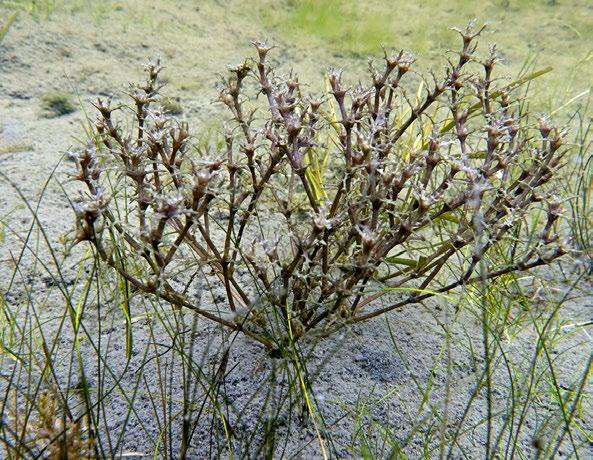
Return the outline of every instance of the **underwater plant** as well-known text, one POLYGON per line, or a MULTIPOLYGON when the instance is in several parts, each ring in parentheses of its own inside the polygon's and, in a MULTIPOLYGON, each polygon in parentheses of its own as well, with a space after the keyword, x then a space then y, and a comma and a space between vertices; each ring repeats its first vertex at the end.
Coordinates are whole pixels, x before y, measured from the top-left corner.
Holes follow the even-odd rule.
POLYGON ((88 241, 101 259, 141 295, 155 295, 175 306, 189 309, 232 330, 241 331, 274 351, 307 335, 325 336, 347 326, 446 293, 462 286, 547 264, 568 252, 557 232, 561 200, 554 194, 553 179, 563 163, 563 131, 554 127, 545 115, 535 119, 526 109, 518 89, 535 75, 501 86, 493 74, 498 59, 494 45, 483 60, 476 55, 478 31, 469 26, 460 32, 462 49, 448 61, 443 76, 418 77, 411 52, 385 53, 381 67, 370 61, 370 83, 349 87, 344 83, 341 70, 330 69, 326 80, 327 92, 320 97, 306 96, 294 74, 282 75, 267 62, 271 46, 254 41, 258 57, 231 68, 219 87, 219 100, 232 114, 224 124, 224 142, 192 151, 188 123, 178 122, 158 105, 160 61, 147 64, 147 82, 130 87, 133 125, 121 122, 127 111, 99 98, 93 135, 84 149, 71 155, 78 168, 74 178, 84 183, 86 191, 75 205, 77 228, 75 242, 88 241), (213 301, 211 305, 195 304, 190 289, 199 277, 223 288, 227 302, 213 301))

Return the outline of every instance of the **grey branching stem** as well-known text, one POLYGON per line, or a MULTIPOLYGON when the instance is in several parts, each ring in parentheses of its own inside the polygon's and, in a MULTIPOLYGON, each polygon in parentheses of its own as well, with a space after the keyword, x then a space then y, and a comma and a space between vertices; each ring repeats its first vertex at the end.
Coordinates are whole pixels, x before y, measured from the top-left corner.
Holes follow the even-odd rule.
POLYGON ((324 98, 303 96, 297 77, 279 75, 268 62, 269 45, 254 42, 258 58, 229 69, 229 76, 220 83, 220 100, 230 111, 223 144, 192 153, 187 125, 174 120, 154 104, 160 88, 158 62, 147 65, 148 81, 131 89, 135 127, 126 131, 112 116, 122 111, 99 99, 96 136, 83 151, 73 156, 79 169, 75 178, 85 183, 88 191, 76 208, 78 224, 77 241, 90 241, 100 258, 141 293, 158 296, 176 306, 188 308, 231 329, 240 330, 272 349, 290 335, 297 339, 314 331, 325 335, 347 324, 362 321, 471 283, 546 264, 566 253, 555 230, 560 214, 559 200, 552 195, 550 185, 563 160, 562 133, 543 116, 535 124, 508 87, 498 87, 495 79, 496 53, 494 46, 482 62, 476 56, 476 33, 470 27, 460 32, 463 47, 441 77, 417 80, 411 53, 385 54, 381 68, 371 61, 369 86, 346 87, 340 71, 330 69, 324 98), (188 292, 196 276, 214 276, 226 294, 226 306, 196 306, 188 292), (397 289, 404 293, 398 302, 389 305, 380 298, 397 289), (107 198, 106 175, 114 186, 107 198))

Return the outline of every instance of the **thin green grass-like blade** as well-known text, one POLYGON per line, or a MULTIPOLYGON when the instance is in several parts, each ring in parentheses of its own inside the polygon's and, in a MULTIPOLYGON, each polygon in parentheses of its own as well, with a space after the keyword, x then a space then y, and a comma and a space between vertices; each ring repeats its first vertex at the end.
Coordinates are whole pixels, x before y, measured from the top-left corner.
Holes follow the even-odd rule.
POLYGON ((441 220, 443 220, 451 222, 457 224, 460 222, 459 218, 455 216, 452 212, 447 212, 437 217, 433 220, 433 222, 437 222, 441 220))
POLYGON ((13 13, 8 19, 5 23, 0 26, 0 44, 8 32, 10 28, 16 19, 18 15, 18 13, 13 13))
POLYGON ((416 260, 403 258, 393 256, 395 257, 387 257, 385 260, 386 262, 399 265, 403 265, 411 267, 415 267, 419 264, 416 260))
POLYGON ((578 94, 572 98, 564 104, 559 107, 551 112, 550 114, 551 116, 561 111, 582 97, 586 96, 590 94, 592 88, 589 89, 578 94))

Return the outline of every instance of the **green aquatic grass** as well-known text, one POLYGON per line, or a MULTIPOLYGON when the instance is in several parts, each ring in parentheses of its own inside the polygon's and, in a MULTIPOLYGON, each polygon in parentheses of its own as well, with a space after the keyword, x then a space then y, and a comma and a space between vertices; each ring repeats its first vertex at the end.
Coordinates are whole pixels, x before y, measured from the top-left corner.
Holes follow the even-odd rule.
MULTIPOLYGON (((323 423, 323 412, 328 409, 314 399, 317 384, 309 378, 309 359, 294 342, 287 344, 277 368, 261 378, 261 387, 252 391, 272 394, 268 409, 263 406, 254 423, 253 438, 239 439, 241 421, 253 415, 246 409, 230 421, 224 417, 228 409, 224 349, 192 350, 192 337, 185 332, 197 326, 177 312, 155 302, 140 306, 130 318, 130 289, 126 283, 115 283, 91 256, 91 269, 66 290, 57 282, 54 289, 62 289, 63 316, 57 318, 74 339, 72 344, 60 344, 60 332, 51 334, 39 315, 50 306, 46 299, 38 302, 28 290, 22 305, 7 305, 3 295, 18 293, 17 283, 27 287, 28 281, 19 257, 14 268, 15 285, 3 282, 0 303, 4 315, 0 321, 0 359, 6 391, 1 407, 3 414, 13 392, 34 401, 45 384, 64 394, 64 413, 79 413, 98 434, 96 445, 102 457, 121 456, 124 439, 131 424, 140 423, 141 434, 152 441, 154 458, 183 458, 185 451, 176 452, 174 424, 183 425, 184 447, 192 443, 193 428, 207 418, 212 426, 223 427, 212 435, 210 457, 242 458, 242 454, 271 459, 280 451, 287 459, 298 453, 283 451, 279 422, 282 406, 296 412, 309 399, 305 413, 317 418, 324 446, 332 457, 338 456, 331 443, 334 427, 323 423), (121 383, 124 372, 109 362, 114 353, 125 353, 128 358, 133 344, 145 364, 158 360, 159 388, 146 385, 143 364, 130 384, 121 383), (91 360, 77 372, 81 382, 59 382, 58 347, 71 351, 71 366, 82 365, 85 352, 91 360), (113 396, 121 396, 126 418, 115 431, 104 431, 113 396), (157 435, 133 405, 142 396, 154 407, 151 415, 159 424, 157 435), (148 318, 150 343, 139 346, 132 334, 142 318, 148 318), (125 324, 127 329, 120 339, 103 339, 100 333, 116 324, 125 324), (169 383, 178 373, 183 375, 182 389, 172 387, 169 383), (85 376, 98 368, 100 376, 94 385, 85 376), (285 376, 289 388, 279 388, 277 375, 285 376), (41 379, 31 364, 35 359, 45 375, 41 379), (212 363, 201 366, 201 354, 210 354, 212 363), (15 318, 26 310, 27 323, 18 323, 15 318), (19 375, 24 386, 19 387, 13 373, 19 375), (261 446, 254 433, 264 433, 261 446), (101 316, 109 304, 107 316, 101 316)), ((496 23, 491 35, 510 56, 509 67, 517 66, 517 36, 545 34, 549 29, 563 31, 559 36, 551 32, 547 42, 573 36, 556 46, 564 51, 541 56, 537 69, 546 64, 555 65, 555 72, 544 80, 551 95, 545 99, 551 107, 559 107, 580 93, 584 85, 591 81, 590 58, 582 59, 578 67, 561 65, 585 54, 593 42, 590 28, 585 28, 587 17, 563 2, 489 2, 473 7, 457 0, 444 6, 429 2, 426 8, 435 7, 429 15, 410 2, 397 6, 399 12, 373 19, 370 11, 353 9, 353 2, 304 2, 314 9, 310 12, 296 2, 288 4, 296 10, 294 22, 281 22, 274 33, 285 33, 301 45, 314 43, 334 52, 353 55, 378 52, 378 43, 417 49, 426 64, 447 46, 446 27, 431 26, 430 21, 441 24, 463 23, 453 10, 462 4, 470 16, 487 17, 488 8, 495 8, 494 18, 506 7, 514 24, 524 19, 524 29, 508 34, 496 23), (538 23, 537 19, 550 10, 563 17, 538 23), (404 27, 413 30, 397 35, 404 27), (520 18, 526 10, 530 17, 520 18), (349 17, 355 24, 345 23, 349 17)), ((481 308, 487 306, 486 331, 490 336, 491 373, 509 375, 505 382, 512 397, 495 417, 508 419, 492 438, 492 451, 507 459, 513 449, 517 458, 528 457, 515 442, 519 434, 529 429, 522 413, 546 400, 554 410, 537 421, 537 432, 542 434, 541 458, 552 458, 562 446, 582 452, 587 448, 570 436, 591 437, 581 420, 591 409, 591 359, 586 360, 587 342, 578 345, 584 350, 582 372, 565 390, 557 383, 563 357, 579 351, 571 348, 552 361, 550 354, 562 340, 559 330, 570 325, 558 322, 555 304, 538 317, 538 302, 527 295, 519 285, 515 297, 507 296, 502 280, 489 291, 464 300, 464 307, 482 321, 481 308), (531 359, 508 356, 510 341, 535 328, 537 339, 531 359), (510 313, 515 314, 513 323, 507 322, 510 313)), ((396 390, 381 394, 365 388, 352 412, 353 430, 349 453, 360 458, 407 458, 404 452, 418 441, 425 444, 424 458, 444 457, 464 439, 470 439, 474 430, 491 422, 484 418, 472 424, 465 417, 455 421, 446 409, 456 387, 450 371, 451 326, 458 319, 451 313, 451 322, 443 325, 441 353, 434 357, 434 369, 448 375, 446 397, 437 396, 435 374, 431 374, 426 382, 416 379, 406 383, 417 390, 421 407, 430 409, 410 425, 404 440, 396 437, 384 417, 372 413, 389 399, 396 408, 401 404, 396 390)), ((48 240, 43 248, 44 230, 38 222, 21 242, 23 254, 39 259, 33 275, 62 279, 62 267, 69 266, 48 240), (41 264, 45 251, 55 257, 55 267, 41 264)), ((486 370, 479 367, 484 354, 478 350, 481 341, 458 338, 475 360, 478 370, 475 380, 475 393, 467 396, 467 412, 476 406, 476 394, 487 391, 486 370)), ((7 1, 35 14, 52 14, 62 8, 83 7, 91 2, 37 1, 7 1)), ((576 218, 590 218, 590 188, 582 188, 576 218)), ((0 244, 5 233, 14 238, 21 230, 17 222, 3 216, 0 228, 0 244)), ((579 143, 583 158, 583 177, 592 178, 588 142, 579 143)), ((196 142, 207 146, 222 134, 211 127, 196 142)), ((8 425, 0 425, 0 445, 15 441, 8 425)), ((590 112, 584 111, 582 132, 589 133, 590 112)), ((575 325, 572 334, 585 333, 591 326, 575 325)), ((384 12, 387 4, 371 3, 372 7, 384 12)), ((394 350, 399 353, 398 337, 392 336, 394 350)), ((263 21, 268 25, 279 19, 271 15, 263 21)), ((412 357, 402 358, 409 369, 412 357)), ((588 226, 581 234, 590 235, 590 219, 588 226)), ((37 203, 31 203, 31 211, 34 215, 37 203)), ((26 413, 36 412, 34 404, 26 413)), ((505 283, 516 283, 511 277, 505 283)))
POLYGON ((574 136, 575 154, 575 167, 572 175, 573 179, 570 184, 572 193, 577 197, 571 201, 572 213, 571 226, 577 247, 582 250, 584 261, 588 268, 589 272, 593 272, 593 156, 590 152, 593 148, 593 118, 591 112, 593 101, 589 97, 576 114, 576 127, 574 136))
MULTIPOLYGON (((473 458, 476 442, 490 453, 487 458, 555 458, 560 449, 571 458, 585 458, 590 437, 585 426, 587 413, 591 410, 590 380, 592 357, 587 358, 587 351, 590 346, 585 324, 570 324, 560 311, 567 299, 580 296, 575 282, 564 294, 548 301, 546 307, 538 306, 524 279, 510 275, 483 289, 472 288, 459 298, 457 304, 444 305, 444 312, 432 312, 434 319, 434 331, 439 350, 431 360, 433 367, 425 379, 417 377, 414 358, 402 352, 406 341, 393 332, 394 319, 385 318, 386 326, 391 333, 393 349, 412 377, 408 382, 389 385, 386 389, 361 389, 355 406, 338 402, 353 428, 349 451, 358 458, 370 459, 445 458, 473 458), (408 389, 415 389, 415 398, 403 398, 410 419, 403 435, 390 431, 385 420, 402 406, 402 394, 408 389), (452 369, 468 366, 463 360, 459 361, 459 350, 464 350, 463 355, 471 358, 472 371, 465 375, 456 375, 452 369), (467 313, 483 324, 483 333, 490 338, 486 341, 472 330, 467 313), (576 354, 583 357, 568 376, 563 362, 576 354), (515 343, 532 336, 533 341, 517 352, 515 343), (412 456, 407 456, 415 446, 424 446, 412 456), (573 346, 565 346, 566 341, 573 341, 573 346), (484 408, 490 404, 490 416, 484 408), (454 402, 463 404, 455 409, 454 402), (476 437, 477 432, 482 432, 483 437, 476 437)), ((553 294, 550 289, 544 289, 547 295, 553 294)))

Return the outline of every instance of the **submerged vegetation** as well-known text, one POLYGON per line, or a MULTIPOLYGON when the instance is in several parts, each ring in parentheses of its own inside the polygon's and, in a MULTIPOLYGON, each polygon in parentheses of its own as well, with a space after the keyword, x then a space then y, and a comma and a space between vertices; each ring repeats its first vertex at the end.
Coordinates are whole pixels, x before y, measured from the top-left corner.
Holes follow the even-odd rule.
POLYGON ((89 197, 76 205, 79 241, 90 241, 100 257, 137 290, 158 297, 248 335, 276 351, 309 332, 329 332, 473 283, 486 281, 511 272, 545 265, 568 252, 555 230, 561 203, 548 186, 563 162, 563 134, 542 115, 535 133, 515 94, 528 77, 499 89, 495 84, 496 48, 481 60, 475 55, 477 31, 459 31, 463 44, 456 61, 451 61, 444 76, 422 81, 414 101, 404 88, 414 60, 409 52, 386 54, 381 68, 370 64, 371 84, 350 90, 343 85, 340 71, 329 70, 327 99, 303 96, 297 78, 278 76, 266 61, 270 46, 255 42, 260 60, 231 68, 231 76, 222 83, 219 99, 234 115, 226 130, 226 149, 188 156, 188 125, 171 120, 162 108, 151 109, 151 102, 158 99, 160 62, 147 65, 148 81, 131 89, 136 126, 125 132, 116 125, 117 110, 99 99, 96 106, 100 114, 87 149, 73 156, 78 168, 75 178, 86 185, 89 197), (212 313, 195 304, 186 294, 200 279, 203 264, 210 266, 226 290, 227 307, 212 313), (267 107, 262 111, 243 92, 251 75, 257 82, 257 91, 267 98, 267 107), (377 298, 394 290, 408 294, 390 306, 375 307, 377 298), (248 284, 238 282, 237 273, 251 273, 248 284), (173 278, 188 280, 174 287, 173 278), (471 68, 476 61, 483 72, 471 68), (119 184, 108 191, 105 184, 119 184), (276 227, 271 233, 265 221, 276 227))
MULTIPOLYGON (((255 41, 256 57, 231 67, 218 86, 218 103, 228 112, 198 123, 182 108, 189 95, 167 99, 160 73, 176 82, 176 63, 164 71, 158 59, 146 65, 147 81, 128 87, 127 100, 100 98, 86 114, 86 142, 67 155, 75 164, 58 164, 32 197, 10 168, 0 169, 0 185, 20 198, 18 207, 0 210, 0 249, 4 263, 0 293, 0 458, 106 458, 151 456, 155 458, 587 458, 593 449, 590 320, 577 315, 589 298, 593 214, 591 208, 591 112, 585 103, 567 118, 566 113, 589 97, 586 89, 537 101, 565 124, 557 128, 549 117, 533 112, 533 83, 550 70, 526 68, 513 80, 500 79, 497 49, 477 49, 480 30, 460 29, 461 50, 448 53, 444 70, 423 74, 411 52, 384 53, 383 59, 370 62, 367 83, 348 84, 360 75, 331 68, 320 85, 311 85, 273 61, 284 52, 255 41), (60 237, 45 216, 59 192, 75 210, 76 231, 60 237), (324 86, 323 94, 307 93, 324 86)), ((354 56, 376 50, 392 22, 364 9, 347 9, 361 27, 346 36, 330 1, 312 13, 305 2, 292 2, 274 18, 262 13, 262 21, 308 32, 299 39, 324 41, 354 56)), ((15 0, 10 4, 34 14, 57 15, 69 2, 15 0)), ((114 12, 105 1, 98 21, 114 12)), ((524 9, 529 2, 517 2, 510 9, 524 9)))

